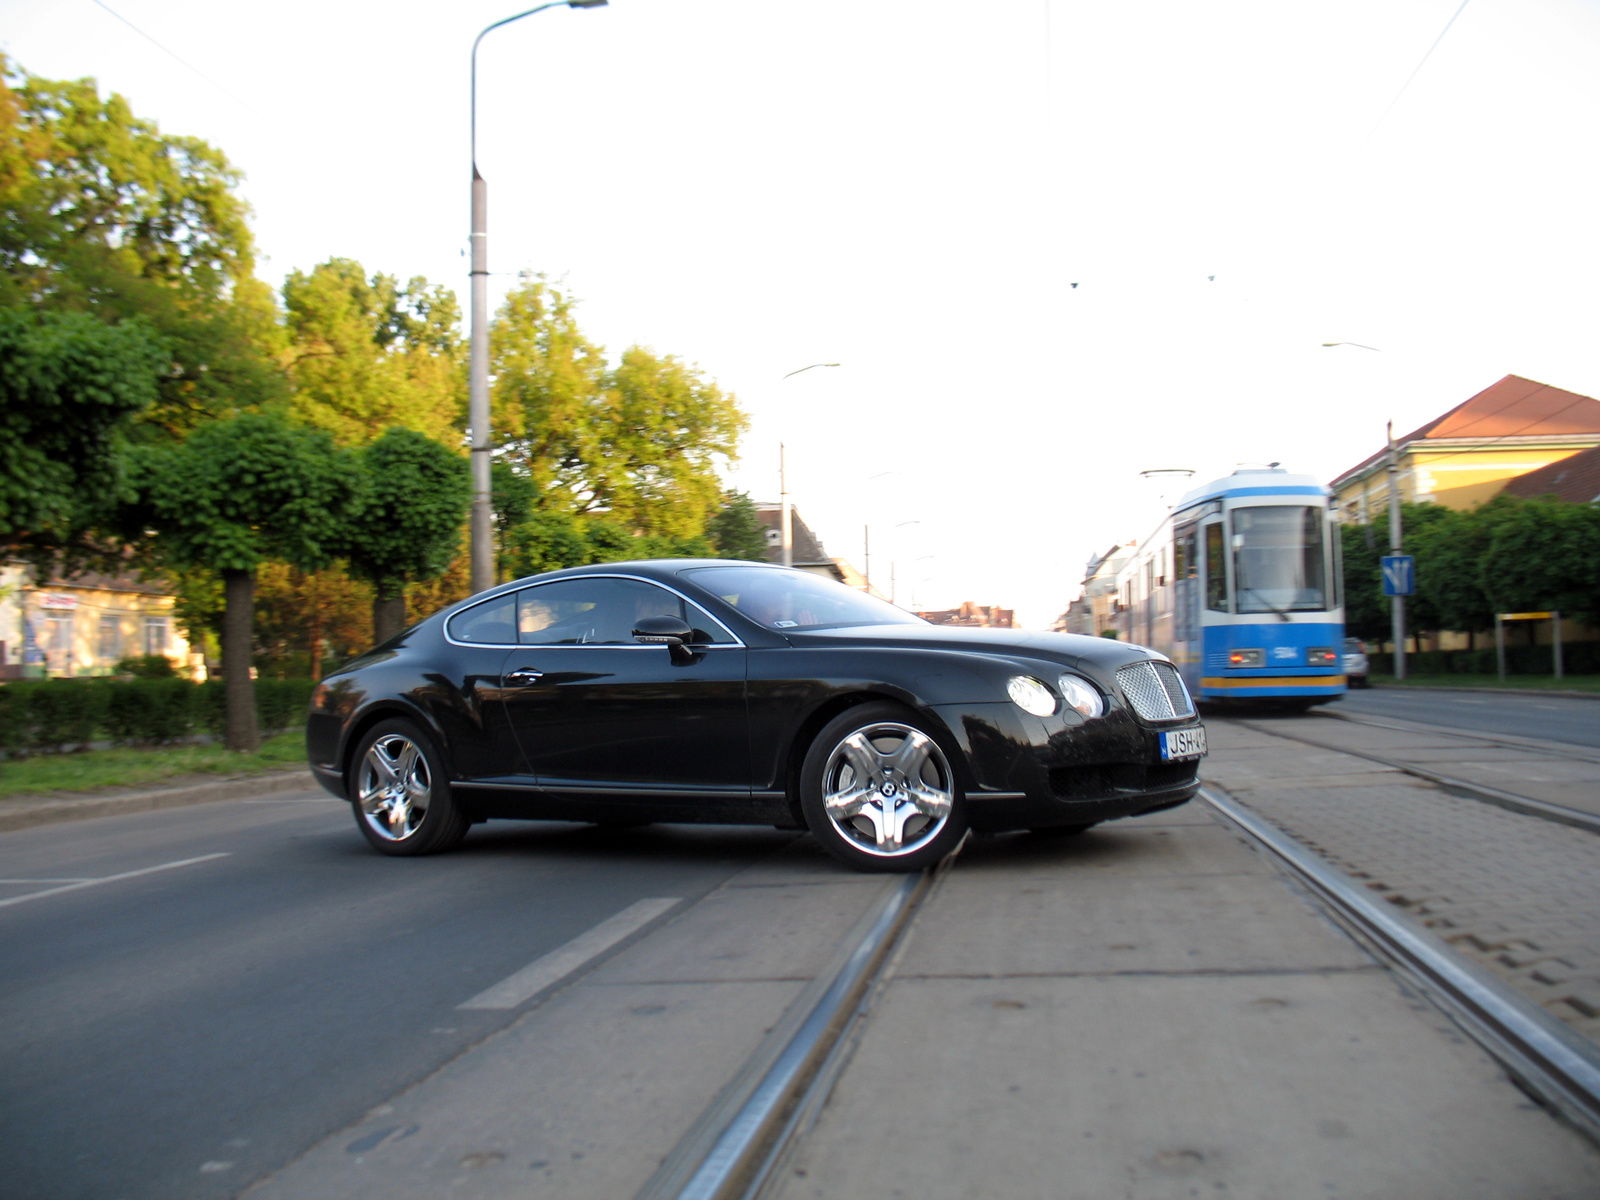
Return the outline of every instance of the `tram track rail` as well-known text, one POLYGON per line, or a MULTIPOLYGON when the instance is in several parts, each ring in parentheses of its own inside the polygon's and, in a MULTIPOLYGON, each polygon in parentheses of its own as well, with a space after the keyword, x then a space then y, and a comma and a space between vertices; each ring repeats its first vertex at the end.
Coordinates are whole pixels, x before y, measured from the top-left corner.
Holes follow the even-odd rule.
POLYGON ((1600 1143, 1600 1048, 1586 1039, 1394 909, 1276 825, 1209 783, 1198 794, 1214 811, 1303 885, 1341 926, 1423 994, 1499 1062, 1528 1093, 1559 1114, 1595 1142, 1600 1143))
POLYGON ((960 849, 959 845, 938 867, 902 878, 862 916, 840 943, 832 959, 787 1009, 784 1015, 635 1196, 635 1200, 751 1200, 759 1195, 799 1133, 808 1126, 828 1094, 869 1007, 869 1000, 937 875, 948 868, 960 849))
POLYGON ((1319 719, 1330 719, 1382 729, 1433 736, 1444 736, 1499 748, 1539 752, 1550 756, 1579 762, 1600 763, 1600 754, 1572 743, 1522 737, 1517 735, 1457 729, 1399 718, 1378 716, 1318 707, 1308 714, 1319 719))
MULTIPOLYGON (((1448 792, 1494 805, 1511 811, 1578 828, 1600 834, 1600 815, 1452 776, 1417 765, 1358 750, 1321 741, 1304 735, 1249 721, 1235 719, 1235 723, 1252 731, 1372 762, 1432 783, 1448 792)), ((1488 737, 1471 739, 1528 751, 1535 747, 1492 742, 1488 737)), ((1594 761, 1578 755, 1569 755, 1575 761, 1594 761)), ((1473 737, 1466 733, 1452 736, 1473 737)))

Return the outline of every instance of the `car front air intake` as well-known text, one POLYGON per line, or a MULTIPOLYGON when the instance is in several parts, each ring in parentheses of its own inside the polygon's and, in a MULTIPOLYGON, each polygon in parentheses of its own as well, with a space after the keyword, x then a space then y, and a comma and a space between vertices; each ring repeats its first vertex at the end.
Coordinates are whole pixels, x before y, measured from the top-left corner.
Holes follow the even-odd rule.
POLYGON ((1162 661, 1147 661, 1120 668, 1116 674, 1117 683, 1139 717, 1147 721, 1164 721, 1194 716, 1194 708, 1179 673, 1170 663, 1162 661))

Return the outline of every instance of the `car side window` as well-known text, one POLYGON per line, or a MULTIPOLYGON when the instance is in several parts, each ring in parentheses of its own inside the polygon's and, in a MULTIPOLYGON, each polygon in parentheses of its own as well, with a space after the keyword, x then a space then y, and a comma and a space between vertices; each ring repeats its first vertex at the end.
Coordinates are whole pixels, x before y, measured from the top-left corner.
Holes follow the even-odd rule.
POLYGON ((639 620, 653 616, 671 616, 688 622, 697 632, 696 642, 711 644, 733 642, 733 636, 701 610, 663 588, 643 581, 599 576, 574 577, 528 588, 518 594, 517 618, 518 640, 525 645, 637 645, 632 634, 639 620))
POLYGON ((516 642, 515 617, 517 598, 515 594, 508 594, 461 611, 451 617, 448 624, 449 635, 458 641, 481 644, 511 644, 516 642))

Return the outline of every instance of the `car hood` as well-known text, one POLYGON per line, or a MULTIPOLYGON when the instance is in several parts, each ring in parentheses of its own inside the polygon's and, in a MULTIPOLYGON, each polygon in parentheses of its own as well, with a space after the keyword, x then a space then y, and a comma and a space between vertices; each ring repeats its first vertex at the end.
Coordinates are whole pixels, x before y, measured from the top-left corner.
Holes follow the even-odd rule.
POLYGON ((1109 673, 1129 663, 1167 657, 1146 647, 1104 638, 1041 631, 899 624, 807 631, 785 631, 785 636, 793 646, 825 646, 938 650, 1035 658, 1072 665, 1089 664, 1109 673))

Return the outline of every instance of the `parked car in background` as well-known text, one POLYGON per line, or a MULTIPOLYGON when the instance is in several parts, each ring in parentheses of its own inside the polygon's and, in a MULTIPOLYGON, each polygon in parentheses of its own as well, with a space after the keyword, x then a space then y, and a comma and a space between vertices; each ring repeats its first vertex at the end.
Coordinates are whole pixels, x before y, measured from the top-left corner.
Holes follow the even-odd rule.
POLYGON ((1366 647, 1363 641, 1354 637, 1347 637, 1344 642, 1343 665, 1348 687, 1363 688, 1370 686, 1368 678, 1369 666, 1366 647))

